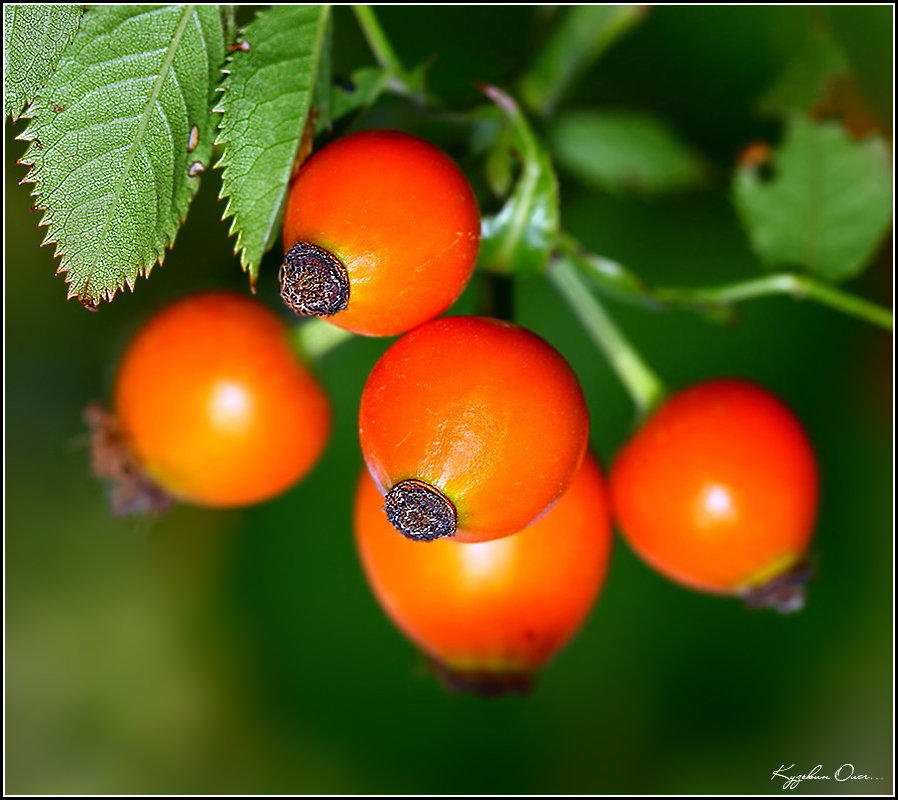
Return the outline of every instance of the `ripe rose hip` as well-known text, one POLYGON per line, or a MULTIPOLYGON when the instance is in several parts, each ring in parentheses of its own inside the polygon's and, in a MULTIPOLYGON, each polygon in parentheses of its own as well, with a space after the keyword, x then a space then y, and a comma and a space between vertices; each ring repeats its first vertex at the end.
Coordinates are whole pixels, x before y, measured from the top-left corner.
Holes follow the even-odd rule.
POLYGON ((377 130, 349 135, 323 148, 302 166, 290 189, 284 220, 285 261, 281 273, 281 294, 286 303, 299 314, 321 316, 350 331, 370 335, 400 334, 443 313, 461 294, 474 268, 479 244, 480 220, 476 199, 463 173, 442 151, 420 139, 401 132, 377 130))
POLYGON ((245 505, 271 498, 293 485, 314 465, 326 442, 330 423, 329 401, 315 379, 297 359, 289 345, 287 328, 276 315, 255 300, 227 293, 212 292, 189 297, 166 308, 141 329, 124 354, 115 383, 114 422, 124 447, 150 479, 172 496, 194 504, 223 507, 245 505))
POLYGON ((713 380, 688 388, 671 397, 647 421, 619 454, 611 470, 611 490, 616 518, 628 543, 649 563, 673 580, 702 591, 743 596, 750 605, 771 605, 787 612, 803 605, 803 584, 809 573, 802 561, 812 536, 817 504, 817 466, 811 444, 796 418, 775 396, 757 386, 740 380, 713 380))
POLYGON ((515 533, 536 520, 566 491, 586 450, 589 417, 578 381, 561 355, 537 335, 510 323, 475 317, 450 317, 424 324, 393 344, 372 369, 363 391, 359 416, 361 449, 371 474, 386 499, 385 510, 393 525, 407 537, 426 540, 452 535, 459 541, 483 541, 515 533))
POLYGON ((461 543, 446 539, 423 544, 397 536, 382 512, 383 498, 368 474, 364 472, 357 485, 355 508, 356 542, 369 583, 387 615, 434 662, 443 678, 453 687, 489 694, 527 688, 537 672, 570 640, 584 620, 602 585, 611 547, 610 516, 604 483, 597 462, 587 453, 569 489, 553 508, 533 525, 511 536, 489 542, 461 543))

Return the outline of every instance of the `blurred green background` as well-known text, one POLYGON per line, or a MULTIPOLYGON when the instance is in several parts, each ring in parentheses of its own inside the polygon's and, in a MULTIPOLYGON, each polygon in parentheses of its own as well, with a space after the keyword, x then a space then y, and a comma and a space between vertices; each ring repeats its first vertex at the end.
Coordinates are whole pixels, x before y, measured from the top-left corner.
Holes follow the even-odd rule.
MULTIPOLYGON (((353 549, 350 521, 353 488, 361 462, 355 417, 365 376, 390 341, 355 339, 324 357, 318 370, 335 407, 332 437, 322 460, 304 482, 272 503, 227 513, 179 506, 158 521, 113 520, 106 511, 103 488, 90 477, 81 410, 90 400, 108 397, 118 355, 140 324, 165 303, 191 290, 225 286, 247 290, 222 222, 216 174, 209 174, 165 265, 94 315, 68 301, 25 187, 16 126, 6 123, 6 791, 19 794, 364 793, 783 793, 770 774, 781 766, 831 773, 847 762, 873 780, 802 782, 796 793, 892 793, 893 713, 892 335, 821 307, 772 298, 743 305, 736 323, 720 328, 686 312, 655 313, 609 302, 609 310, 672 387, 724 374, 758 381, 782 397, 802 419, 818 451, 823 494, 813 551, 819 564, 805 611, 790 617, 748 612, 737 602, 692 593, 652 573, 618 539, 601 599, 579 635, 548 669, 530 696, 488 700, 447 694, 375 604, 353 549)), ((702 190, 653 199, 588 191, 561 176, 562 217, 566 227, 598 252, 620 260, 652 283, 701 285, 748 277, 760 269, 728 200, 728 176, 741 146, 779 131, 753 109, 812 28, 825 16, 887 120, 891 113, 891 8, 658 7, 575 83, 566 106, 646 109, 664 120, 712 163, 712 181, 702 190)), ((377 13, 406 65, 432 57, 431 86, 455 108, 478 101, 475 79, 511 88, 545 37, 552 15, 539 7, 382 7, 377 13)), ((606 465, 631 431, 630 400, 561 301, 540 277, 519 280, 516 316, 567 356, 582 382, 591 411, 593 448, 606 465)), ((353 127, 395 126, 441 138, 473 177, 480 163, 466 159, 463 136, 398 100, 385 98, 353 127)), ((348 8, 335 10, 335 74, 344 75, 372 60, 348 8)), ((888 305, 893 292, 891 242, 850 290, 888 305)), ((277 309, 275 252, 262 266, 259 297, 277 309)), ((473 289, 452 313, 475 309, 473 289)))

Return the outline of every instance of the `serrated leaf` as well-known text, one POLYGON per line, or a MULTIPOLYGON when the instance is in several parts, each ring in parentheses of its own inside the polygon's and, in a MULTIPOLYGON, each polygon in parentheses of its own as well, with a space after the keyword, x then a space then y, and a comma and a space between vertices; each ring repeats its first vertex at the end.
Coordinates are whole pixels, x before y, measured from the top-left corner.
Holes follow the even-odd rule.
POLYGON ((502 273, 537 273, 543 270, 555 245, 559 224, 559 203, 557 182, 547 151, 537 139, 526 119, 512 98, 494 87, 485 87, 485 91, 506 116, 512 132, 511 143, 522 163, 522 168, 514 189, 498 214, 482 218, 480 263, 487 270, 502 273))
POLYGON ((842 51, 824 31, 816 30, 811 32, 803 45, 789 63, 785 71, 770 89, 760 99, 758 105, 761 112, 773 115, 781 115, 807 110, 815 103, 822 99, 827 82, 838 73, 848 71, 849 66, 842 51))
MULTIPOLYGON (((363 67, 353 72, 349 80, 336 84, 331 87, 330 105, 332 122, 360 109, 369 107, 389 85, 391 75, 381 67, 363 67)), ((319 117, 317 131, 322 132, 327 127, 319 117)))
POLYGON ((324 54, 330 6, 275 6, 260 13, 244 32, 242 39, 249 45, 248 49, 235 52, 229 60, 221 87, 223 93, 215 110, 222 113, 216 143, 223 145, 223 153, 216 167, 223 168, 221 198, 227 201, 224 217, 233 217, 230 233, 237 236, 235 252, 239 251, 242 266, 255 284, 263 254, 273 245, 279 234, 293 164, 301 143, 324 54))
POLYGON ((881 139, 854 140, 837 122, 815 123, 803 117, 795 117, 790 121, 784 140, 772 156, 773 177, 765 181, 762 169, 755 167, 740 167, 735 174, 734 201, 753 246, 759 256, 771 266, 781 265, 802 267, 831 281, 843 280, 861 271, 890 227, 892 212, 892 172, 889 151, 881 139))
POLYGON ((605 111, 597 112, 572 112, 559 117, 549 130, 552 151, 560 167, 588 186, 613 192, 626 190, 650 193, 659 193, 684 189, 694 185, 702 180, 703 170, 700 158, 664 124, 647 114, 625 111, 605 111))
POLYGON ((17 120, 26 104, 33 101, 41 88, 51 76, 65 48, 70 44, 78 29, 83 9, 80 5, 23 5, 3 4, 4 51, 4 115, 17 120))
POLYGON ((25 181, 35 183, 36 206, 46 211, 41 222, 49 228, 44 244, 54 242, 69 287, 68 294, 91 308, 126 285, 132 289, 136 278, 163 260, 166 247, 170 247, 198 186, 200 169, 209 163, 213 136, 210 99, 214 75, 224 56, 220 17, 215 6, 94 6, 85 13, 79 33, 61 58, 58 68, 26 115, 33 119, 21 138, 31 142, 21 163, 33 165, 25 181))

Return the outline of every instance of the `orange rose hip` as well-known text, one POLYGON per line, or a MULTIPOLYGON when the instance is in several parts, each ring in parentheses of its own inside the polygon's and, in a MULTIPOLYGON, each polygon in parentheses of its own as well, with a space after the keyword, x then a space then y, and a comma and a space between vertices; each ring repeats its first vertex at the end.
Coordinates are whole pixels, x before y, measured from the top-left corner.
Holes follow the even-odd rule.
POLYGON ((798 420, 778 398, 757 386, 742 380, 718 379, 692 386, 673 395, 652 415, 619 454, 611 471, 611 490, 616 518, 627 541, 646 561, 673 580, 702 591, 743 596, 749 605, 770 605, 782 611, 796 610, 803 604, 803 585, 810 573, 802 560, 812 537, 818 497, 817 467, 813 449, 798 420))
POLYGON ((313 466, 324 447, 330 427, 330 407, 326 395, 310 372, 298 361, 289 344, 287 328, 277 315, 255 300, 223 292, 210 292, 189 297, 170 305, 144 326, 129 346, 120 365, 115 385, 114 414, 126 447, 150 478, 173 496, 190 503, 222 507, 246 505, 269 499, 293 485, 313 466))
POLYGON ((360 410, 360 441, 367 467, 385 498, 385 511, 395 528, 410 538, 428 540, 452 535, 459 541, 484 541, 515 533, 533 522, 561 496, 571 482, 587 446, 588 414, 579 382, 561 355, 537 335, 510 323, 478 317, 450 317, 424 324, 392 345, 372 369, 363 391, 360 410))
POLYGON ((298 314, 322 316, 342 328, 366 335, 391 335, 402 333, 443 313, 461 294, 474 268, 479 244, 480 220, 477 203, 466 177, 443 152, 423 140, 401 132, 379 130, 352 134, 325 147, 302 166, 290 189, 284 220, 285 261, 281 271, 281 296, 298 314))
POLYGON ((588 453, 567 492, 539 521, 512 536, 489 542, 461 543, 445 539, 423 545, 397 536, 381 510, 383 498, 369 475, 363 473, 357 486, 355 506, 356 543, 370 586, 387 615, 435 664, 450 686, 488 694, 527 688, 533 677, 575 634, 596 598, 604 578, 611 547, 611 523, 604 482, 597 463, 588 453))

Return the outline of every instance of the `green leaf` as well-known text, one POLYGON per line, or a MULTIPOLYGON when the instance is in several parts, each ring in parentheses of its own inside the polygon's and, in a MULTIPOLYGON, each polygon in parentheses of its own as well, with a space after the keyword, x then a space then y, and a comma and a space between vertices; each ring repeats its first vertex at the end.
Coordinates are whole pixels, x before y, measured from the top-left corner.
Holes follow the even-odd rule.
POLYGON ((293 165, 299 149, 315 90, 325 54, 330 6, 276 6, 260 12, 241 37, 249 47, 234 53, 229 60, 221 87, 222 95, 215 111, 222 113, 217 143, 223 145, 223 153, 216 167, 223 168, 221 198, 227 200, 224 217, 233 217, 230 234, 236 236, 235 252, 239 251, 241 264, 255 285, 262 256, 278 239, 293 165))
POLYGON ((33 101, 41 88, 51 76, 65 48, 70 44, 78 29, 83 9, 81 5, 23 5, 3 4, 4 51, 4 115, 17 120, 26 104, 33 101))
POLYGON ((497 215, 483 218, 482 235, 479 261, 485 269, 501 273, 537 273, 543 270, 555 245, 559 224, 559 203, 557 182, 548 153, 536 138, 526 119, 512 98, 494 87, 484 89, 506 116, 512 132, 512 146, 522 163, 522 169, 514 190, 497 215))
POLYGON ((20 138, 32 142, 21 162, 33 165, 25 181, 35 183, 36 206, 46 211, 41 222, 49 228, 44 244, 54 242, 68 286, 68 297, 78 297, 83 304, 92 308, 126 285, 132 289, 139 274, 147 274, 172 243, 199 184, 198 174, 210 160, 213 134, 210 100, 215 74, 224 56, 220 16, 216 6, 93 6, 85 13, 80 30, 60 61, 57 69, 27 113, 33 120, 20 138))
POLYGON ((532 110, 547 117, 552 112, 574 79, 615 42, 624 35, 645 16, 646 7, 636 5, 584 5, 568 8, 538 55, 531 68, 522 78, 519 85, 522 100, 532 110))
MULTIPOLYGON (((331 89, 330 107, 331 111, 331 120, 335 121, 349 114, 372 105, 383 91, 388 88, 391 78, 390 73, 379 67, 362 67, 352 73, 350 80, 346 83, 333 85, 331 89)), ((318 133, 326 129, 323 122, 320 118, 318 124, 318 133)))
POLYGON ((890 227, 892 212, 892 172, 890 155, 884 142, 878 137, 860 141, 851 138, 837 122, 815 123, 803 117, 794 117, 790 122, 784 140, 772 157, 773 177, 767 180, 758 167, 737 168, 734 184, 734 201, 752 245, 760 257, 771 266, 784 265, 802 267, 831 281, 842 280, 861 272, 890 227))
POLYGON ((609 111, 593 112, 584 111, 569 113, 559 117, 549 130, 552 151, 561 169, 576 177, 588 186, 613 192, 629 190, 647 193, 659 193, 684 189, 699 183, 703 176, 702 162, 697 155, 664 124, 646 114, 624 111, 609 111))
POLYGON ((814 30, 808 37, 805 43, 791 61, 782 75, 759 101, 759 109, 764 113, 775 115, 783 115, 806 110, 822 99, 827 82, 835 75, 849 70, 849 66, 842 51, 824 31, 814 30))

